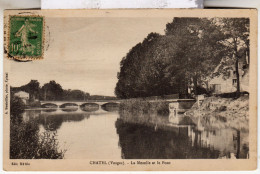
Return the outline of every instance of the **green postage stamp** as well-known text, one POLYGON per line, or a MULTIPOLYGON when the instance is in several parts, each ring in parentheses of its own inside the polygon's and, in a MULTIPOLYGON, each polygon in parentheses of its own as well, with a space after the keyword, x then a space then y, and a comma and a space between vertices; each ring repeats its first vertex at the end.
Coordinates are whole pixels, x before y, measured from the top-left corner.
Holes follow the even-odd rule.
POLYGON ((39 59, 43 58, 43 51, 44 29, 44 18, 41 16, 10 16, 9 29, 9 43, 8 47, 9 51, 9 57, 12 58, 22 60, 30 60, 39 59))

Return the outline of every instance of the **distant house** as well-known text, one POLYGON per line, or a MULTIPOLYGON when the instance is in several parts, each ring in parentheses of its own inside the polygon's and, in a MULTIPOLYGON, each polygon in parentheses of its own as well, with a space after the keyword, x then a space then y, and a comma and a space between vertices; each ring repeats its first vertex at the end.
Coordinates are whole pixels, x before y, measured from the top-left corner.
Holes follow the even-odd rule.
POLYGON ((13 95, 20 98, 21 98, 24 103, 27 104, 29 100, 29 93, 22 91, 18 91, 20 92, 17 92, 13 95))
MULTIPOLYGON (((212 92, 216 94, 225 93, 235 92, 237 89, 237 80, 235 66, 234 64, 231 69, 229 71, 229 76, 228 78, 224 78, 223 74, 210 80, 209 81, 209 87, 212 92)), ((249 89, 249 64, 248 57, 246 56, 242 58, 241 58, 238 63, 238 67, 240 83, 240 91, 242 92, 247 91, 248 93, 249 89)))

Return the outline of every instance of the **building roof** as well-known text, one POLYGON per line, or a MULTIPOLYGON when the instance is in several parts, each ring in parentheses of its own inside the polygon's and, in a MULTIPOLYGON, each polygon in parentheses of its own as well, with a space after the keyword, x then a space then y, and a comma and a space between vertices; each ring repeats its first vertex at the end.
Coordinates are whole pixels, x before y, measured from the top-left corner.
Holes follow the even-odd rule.
POLYGON ((14 95, 16 96, 23 97, 29 97, 29 93, 28 93, 24 91, 20 91, 18 93, 17 91, 14 95))

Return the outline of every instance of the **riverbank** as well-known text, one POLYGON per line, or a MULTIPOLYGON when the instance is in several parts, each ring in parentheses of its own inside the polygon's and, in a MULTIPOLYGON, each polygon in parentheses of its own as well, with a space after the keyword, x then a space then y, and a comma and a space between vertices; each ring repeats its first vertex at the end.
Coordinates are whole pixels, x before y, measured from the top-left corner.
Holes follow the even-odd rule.
POLYGON ((153 125, 162 126, 168 124, 169 106, 169 102, 162 100, 157 100, 152 102, 144 99, 129 99, 121 102, 119 108, 120 118, 126 122, 132 123, 141 124, 149 126, 155 126, 153 125))
POLYGON ((41 104, 40 101, 28 101, 28 102, 25 106, 26 109, 37 108, 41 108, 41 104))
MULTIPOLYGON (((216 97, 207 97, 203 102, 199 110, 197 102, 191 107, 191 109, 180 115, 181 119, 180 125, 198 125, 204 129, 209 131, 214 130, 225 128, 230 128, 243 131, 248 132, 249 126, 249 96, 243 96, 237 99, 216 97)), ((127 122, 140 124, 153 126, 164 127, 169 125, 169 102, 162 100, 150 101, 143 99, 130 99, 121 102, 119 112, 120 110, 120 118, 127 122)))
POLYGON ((120 111, 124 111, 133 113, 134 114, 145 114, 156 113, 162 115, 168 115, 169 113, 169 106, 168 108, 169 103, 168 101, 160 100, 151 101, 144 99, 129 99, 127 100, 123 100, 120 104, 120 108, 119 106, 120 111))
POLYGON ((60 150, 58 142, 56 140, 56 132, 49 131, 45 131, 40 133, 39 126, 39 122, 38 118, 32 119, 34 120, 24 121, 22 115, 26 108, 26 106, 20 98, 16 97, 12 97, 10 103, 11 106, 10 111, 10 159, 62 159, 66 150, 60 150))
POLYGON ((212 97, 205 98, 199 109, 198 106, 197 101, 189 111, 185 112, 185 115, 191 117, 194 122, 198 124, 198 120, 200 120, 201 126, 205 129, 210 130, 226 128, 232 128, 237 130, 241 130, 248 131, 249 127, 249 96, 242 96, 241 98, 235 99, 230 98, 212 97))

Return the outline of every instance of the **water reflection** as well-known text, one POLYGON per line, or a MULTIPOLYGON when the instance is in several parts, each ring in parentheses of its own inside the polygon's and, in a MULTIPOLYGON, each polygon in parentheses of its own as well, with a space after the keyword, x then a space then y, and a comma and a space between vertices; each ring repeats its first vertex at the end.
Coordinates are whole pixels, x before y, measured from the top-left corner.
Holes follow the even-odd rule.
POLYGON ((78 108, 62 108, 61 110, 65 112, 74 112, 78 110, 78 108))
POLYGON ((58 110, 56 109, 44 109, 46 110, 42 110, 42 112, 54 112, 58 110))
POLYGON ((55 131, 59 129, 63 122, 69 122, 73 121, 74 122, 81 121, 84 119, 88 119, 90 116, 91 115, 87 113, 83 113, 65 114, 67 113, 52 114, 52 111, 42 110, 27 110, 27 111, 23 113, 23 119, 26 123, 27 122, 30 120, 35 120, 40 124, 44 126, 45 130, 55 131))
POLYGON ((238 131, 230 129, 223 129, 211 132, 209 131, 198 131, 195 126, 172 126, 171 128, 163 129, 155 129, 155 127, 139 125, 135 123, 130 123, 124 122, 121 118, 116 121, 117 132, 119 135, 119 143, 122 149, 122 158, 129 159, 203 159, 208 158, 212 159, 221 158, 247 158, 249 150, 248 147, 247 133, 242 133, 238 131))
POLYGON ((208 158, 212 159, 221 158, 248 158, 249 149, 248 138, 248 131, 236 130, 230 128, 226 128, 214 130, 209 130, 199 129, 192 121, 189 117, 183 116, 179 118, 181 125, 175 125, 170 122, 169 117, 156 115, 148 117, 136 115, 130 124, 129 116, 123 115, 116 112, 116 105, 99 108, 96 112, 83 111, 80 107, 75 111, 68 112, 63 109, 28 110, 23 113, 23 120, 26 122, 31 119, 36 120, 40 128, 51 131, 57 131, 57 139, 62 148, 67 150, 64 158, 75 159, 81 158, 84 159, 121 159, 119 158, 128 159, 204 159, 208 158), (146 125, 137 123, 142 121, 149 124, 146 125), (164 126, 153 124, 154 122, 159 123, 164 126), (108 112, 104 109, 112 111, 108 112))
POLYGON ((54 115, 49 115, 41 114, 39 118, 39 123, 43 125, 46 131, 47 130, 54 131, 58 130, 61 126, 63 122, 79 122, 85 119, 87 119, 91 116, 88 114, 77 114, 71 115, 65 114, 61 114, 53 116, 54 115))
POLYGON ((53 112, 45 112, 45 108, 44 110, 26 110, 23 114, 23 120, 26 122, 33 120, 38 124, 40 132, 43 132, 44 130, 53 131, 57 132, 57 140, 61 149, 66 151, 64 158, 69 159, 121 159, 121 149, 118 145, 118 136, 114 124, 118 117, 118 113, 114 112, 107 112, 100 109, 95 112, 87 112, 80 110, 80 109, 74 112, 65 112, 59 109, 53 112))

